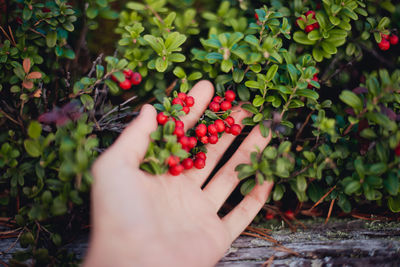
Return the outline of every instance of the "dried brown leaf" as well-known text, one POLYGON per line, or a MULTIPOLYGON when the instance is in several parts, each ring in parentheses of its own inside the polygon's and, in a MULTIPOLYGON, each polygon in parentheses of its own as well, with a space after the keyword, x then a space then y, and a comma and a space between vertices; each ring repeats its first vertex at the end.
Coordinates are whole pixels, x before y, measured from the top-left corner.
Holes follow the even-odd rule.
POLYGON ((40 79, 42 76, 43 75, 39 72, 32 72, 27 75, 27 79, 40 79))
POLYGON ((29 58, 25 58, 23 61, 23 68, 26 74, 28 74, 31 67, 31 62, 29 58))

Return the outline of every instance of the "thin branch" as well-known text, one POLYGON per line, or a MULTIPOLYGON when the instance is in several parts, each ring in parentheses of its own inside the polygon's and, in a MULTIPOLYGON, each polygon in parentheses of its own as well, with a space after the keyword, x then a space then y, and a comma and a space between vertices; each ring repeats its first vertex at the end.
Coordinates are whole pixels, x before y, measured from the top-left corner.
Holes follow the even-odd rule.
POLYGON ((311 117, 311 116, 314 112, 314 110, 312 110, 308 115, 305 121, 302 125, 298 132, 297 133, 295 137, 295 141, 298 140, 298 139, 301 135, 305 127, 308 123, 311 117))
POLYGON ((332 201, 331 201, 327 217, 325 221, 325 224, 327 224, 331 215, 331 214, 333 207, 334 203, 336 199, 334 199, 336 198, 332 199, 332 201))

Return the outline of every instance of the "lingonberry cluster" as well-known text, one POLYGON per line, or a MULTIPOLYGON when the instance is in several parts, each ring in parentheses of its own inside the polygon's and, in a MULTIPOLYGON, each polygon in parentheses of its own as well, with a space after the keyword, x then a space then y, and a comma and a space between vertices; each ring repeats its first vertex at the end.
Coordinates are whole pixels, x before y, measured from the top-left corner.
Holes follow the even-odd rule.
POLYGON ((138 72, 133 72, 133 71, 129 69, 125 69, 123 72, 124 76, 125 76, 125 80, 121 82, 113 75, 112 74, 111 78, 113 81, 118 83, 120 88, 124 90, 129 90, 132 86, 133 85, 138 85, 141 83, 142 79, 142 77, 140 73, 138 72))
MULTIPOLYGON (((213 112, 217 112, 222 116, 215 115, 219 119, 211 120, 203 120, 193 129, 188 131, 189 136, 185 133, 183 121, 166 115, 162 112, 158 113, 157 118, 158 125, 164 125, 170 120, 174 121, 175 125, 173 133, 176 137, 182 148, 188 152, 190 156, 180 162, 180 158, 174 155, 169 156, 166 162, 168 166, 170 174, 176 176, 182 173, 185 169, 188 170, 194 168, 201 169, 205 167, 206 161, 206 155, 201 147, 207 144, 216 144, 224 132, 237 136, 242 130, 240 125, 235 123, 234 118, 228 115, 230 110, 232 107, 232 102, 236 99, 236 94, 231 90, 227 90, 223 99, 219 96, 214 97, 209 109, 213 112)), ((181 92, 172 101, 172 105, 181 105, 184 112, 188 114, 195 101, 193 97, 181 92)))
POLYGON ((319 29, 320 27, 319 23, 316 20, 316 15, 315 11, 311 10, 310 10, 300 17, 295 21, 296 26, 300 27, 302 29, 307 33, 308 33, 314 30, 315 29, 319 29))
POLYGON ((380 43, 378 43, 379 48, 383 51, 385 51, 389 49, 391 45, 395 45, 398 44, 399 39, 397 35, 393 34, 388 35, 384 34, 381 34, 381 36, 382 38, 380 43))

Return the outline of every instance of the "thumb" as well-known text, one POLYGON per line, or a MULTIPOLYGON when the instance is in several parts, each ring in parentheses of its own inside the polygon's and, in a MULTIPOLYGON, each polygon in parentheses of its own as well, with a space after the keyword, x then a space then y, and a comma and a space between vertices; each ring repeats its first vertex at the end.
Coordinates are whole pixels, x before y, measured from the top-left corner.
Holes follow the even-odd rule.
POLYGON ((150 140, 150 134, 157 129, 157 123, 156 119, 157 113, 155 109, 152 105, 146 104, 142 108, 138 117, 127 126, 121 134, 114 144, 112 149, 117 153, 132 160, 132 163, 138 166, 144 157, 148 147, 150 140))

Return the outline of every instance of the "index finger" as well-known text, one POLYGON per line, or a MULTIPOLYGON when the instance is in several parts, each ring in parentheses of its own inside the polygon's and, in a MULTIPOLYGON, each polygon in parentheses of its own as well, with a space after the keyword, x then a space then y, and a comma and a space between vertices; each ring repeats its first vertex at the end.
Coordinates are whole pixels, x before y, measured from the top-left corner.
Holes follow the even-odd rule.
POLYGON ((186 131, 194 126, 205 111, 209 104, 213 96, 214 92, 214 87, 211 82, 206 80, 202 80, 195 85, 190 91, 188 95, 193 97, 195 101, 194 105, 191 108, 189 114, 181 117, 181 119, 184 123, 184 127, 185 131, 186 131))

